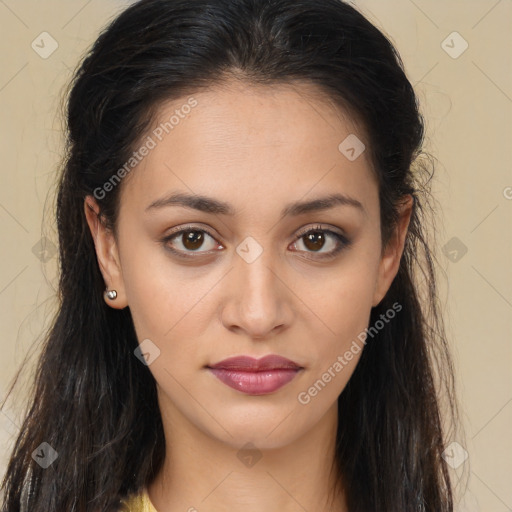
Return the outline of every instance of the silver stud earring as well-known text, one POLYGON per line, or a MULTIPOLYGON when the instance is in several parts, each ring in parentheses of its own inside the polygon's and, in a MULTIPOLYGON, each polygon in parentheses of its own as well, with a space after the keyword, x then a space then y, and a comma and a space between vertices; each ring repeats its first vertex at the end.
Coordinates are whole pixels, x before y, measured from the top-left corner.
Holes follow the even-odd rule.
POLYGON ((106 290, 105 293, 106 297, 110 300, 115 300, 117 297, 117 291, 115 290, 106 290))

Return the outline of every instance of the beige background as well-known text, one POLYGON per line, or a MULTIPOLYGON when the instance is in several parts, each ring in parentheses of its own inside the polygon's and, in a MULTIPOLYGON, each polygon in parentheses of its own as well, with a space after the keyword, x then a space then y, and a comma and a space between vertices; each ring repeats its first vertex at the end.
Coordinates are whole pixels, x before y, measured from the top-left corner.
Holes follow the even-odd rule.
MULTIPOLYGON (((512 62, 510 51, 512 4, 509 0, 384 0, 360 0, 353 3, 395 42, 427 117, 427 149, 438 159, 435 189, 442 207, 438 236, 440 260, 447 276, 441 283, 448 333, 454 347, 466 440, 459 439, 470 457, 451 474, 469 476, 468 487, 457 510, 466 511, 504 512, 512 509, 512 225, 512 124, 512 62)), ((129 3, 114 0, 64 1, 0 0, 1 66, 0 74, 1 148, 2 162, 0 194, 1 251, 0 298, 3 355, 0 361, 0 399, 4 394, 17 368, 47 325, 55 306, 56 269, 56 235, 51 210, 53 195, 46 205, 45 228, 42 232, 45 203, 62 152, 61 93, 83 51, 91 44, 107 21, 129 3), (45 30, 59 43, 54 53, 44 60, 30 45, 45 30), (39 244, 43 234, 48 240, 43 256, 39 244)), ((4 474, 8 449, 21 419, 13 404, 0 415, 0 474, 4 474)), ((18 406, 22 406, 24 385, 16 396, 18 406)))

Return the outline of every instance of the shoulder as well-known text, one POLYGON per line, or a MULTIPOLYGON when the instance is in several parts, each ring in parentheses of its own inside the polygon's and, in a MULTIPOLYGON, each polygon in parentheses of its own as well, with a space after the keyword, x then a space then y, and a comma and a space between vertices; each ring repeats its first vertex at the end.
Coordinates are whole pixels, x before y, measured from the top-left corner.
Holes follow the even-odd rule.
POLYGON ((142 491, 137 494, 133 494, 129 496, 121 502, 121 510, 124 512, 157 512, 153 506, 151 502, 147 493, 145 487, 142 491))

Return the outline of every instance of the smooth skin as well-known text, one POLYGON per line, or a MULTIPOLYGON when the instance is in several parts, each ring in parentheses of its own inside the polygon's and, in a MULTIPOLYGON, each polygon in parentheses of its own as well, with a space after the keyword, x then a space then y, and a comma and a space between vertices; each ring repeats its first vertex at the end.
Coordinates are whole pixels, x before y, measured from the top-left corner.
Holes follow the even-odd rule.
MULTIPOLYGON (((381 242, 378 188, 368 157, 368 140, 354 122, 311 84, 268 86, 249 85, 234 79, 193 95, 198 105, 173 128, 123 181, 116 237, 98 219, 99 208, 93 196, 87 196, 84 206, 106 288, 118 291, 116 300, 105 300, 111 308, 130 308, 139 342, 149 339, 161 352, 148 367, 156 381, 166 440, 166 457, 163 469, 147 490, 158 512, 188 511, 213 512, 248 510, 252 512, 347 511, 344 493, 336 497, 332 508, 328 504, 337 420, 337 400, 358 363, 361 351, 307 404, 300 403, 297 396, 311 387, 369 324, 371 308, 383 299, 399 268, 412 207, 412 197, 406 197, 394 236, 384 249, 381 242), (258 357, 277 353, 304 367, 291 382, 270 394, 250 396, 225 385, 205 367, 237 354, 258 357), (229 203, 235 214, 205 212, 173 204, 147 209, 151 204, 176 192, 205 196, 229 203), (282 210, 292 202, 312 200, 338 193, 358 201, 362 207, 347 204, 281 217, 282 210), (337 147, 351 133, 365 143, 367 149, 352 162, 337 147), (343 235, 350 243, 346 245, 329 233, 310 242, 303 233, 326 228, 343 235), (193 243, 182 235, 161 241, 183 226, 192 229, 193 243), (242 257, 236 247, 250 251, 263 250, 253 262, 242 257), (241 456, 247 443, 254 445, 255 463, 241 456), (339 246, 341 251, 329 257, 339 246)), ((188 98, 160 105, 158 124, 168 119, 188 98)))

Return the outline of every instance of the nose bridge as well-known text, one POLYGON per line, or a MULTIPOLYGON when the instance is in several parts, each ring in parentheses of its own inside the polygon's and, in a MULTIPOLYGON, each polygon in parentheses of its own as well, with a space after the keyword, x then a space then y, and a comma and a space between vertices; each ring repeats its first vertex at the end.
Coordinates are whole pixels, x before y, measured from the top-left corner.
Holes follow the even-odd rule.
MULTIPOLYGON (((243 328, 253 337, 262 336, 287 320, 284 317, 286 296, 283 281, 279 276, 279 265, 275 264, 280 260, 273 250, 264 241, 260 242, 252 237, 247 237, 237 246, 234 258, 234 270, 231 279, 235 280, 232 286, 230 314, 228 318, 230 324, 243 328)), ((269 238, 264 239, 268 242, 269 238)))

